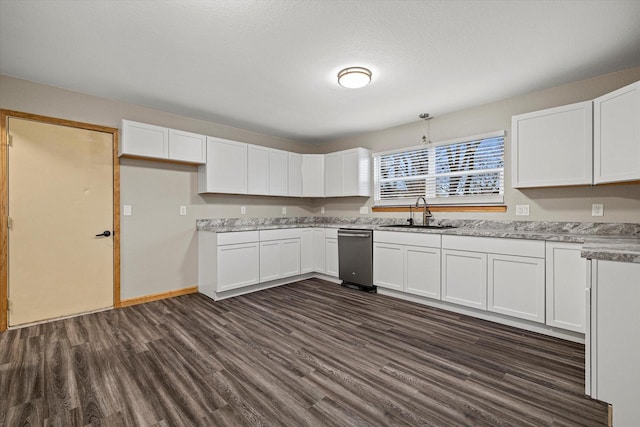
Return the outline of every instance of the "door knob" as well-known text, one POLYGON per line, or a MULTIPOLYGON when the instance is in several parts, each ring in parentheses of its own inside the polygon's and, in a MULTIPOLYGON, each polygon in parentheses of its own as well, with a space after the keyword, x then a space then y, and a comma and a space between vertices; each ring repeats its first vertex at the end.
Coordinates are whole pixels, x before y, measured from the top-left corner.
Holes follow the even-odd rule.
POLYGON ((102 237, 100 236, 109 237, 111 234, 111 232, 107 230, 103 231, 105 232, 96 235, 96 237, 102 237))

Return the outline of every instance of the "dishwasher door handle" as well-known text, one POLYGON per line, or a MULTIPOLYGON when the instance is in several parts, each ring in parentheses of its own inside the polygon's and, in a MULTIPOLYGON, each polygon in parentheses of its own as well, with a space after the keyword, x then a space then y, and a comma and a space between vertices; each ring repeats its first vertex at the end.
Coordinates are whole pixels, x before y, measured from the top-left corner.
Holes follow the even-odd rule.
POLYGON ((351 237, 366 238, 370 238, 371 236, 371 232, 358 233, 356 232, 344 232, 338 231, 338 237, 351 237))

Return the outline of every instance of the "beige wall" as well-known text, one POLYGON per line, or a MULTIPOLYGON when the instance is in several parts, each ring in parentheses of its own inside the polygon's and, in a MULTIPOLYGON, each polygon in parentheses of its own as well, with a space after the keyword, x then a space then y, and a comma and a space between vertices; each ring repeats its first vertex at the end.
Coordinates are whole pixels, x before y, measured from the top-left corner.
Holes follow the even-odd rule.
MULTIPOLYGON (((633 82, 640 80, 640 67, 523 95, 465 110, 435 117, 429 122, 431 141, 439 141, 498 130, 506 130, 505 147, 505 203, 508 207, 506 213, 459 213, 435 214, 435 218, 473 218, 482 219, 575 221, 640 222, 640 184, 590 187, 531 189, 516 190, 511 188, 511 151, 510 146, 511 116, 523 113, 592 99, 633 82), (530 217, 515 217, 515 204, 530 204, 530 217), (605 203, 604 217, 591 217, 591 203, 605 203)), ((317 152, 324 153, 355 147, 366 147, 374 152, 419 145, 424 125, 417 117, 423 111, 416 111, 416 120, 410 124, 337 140, 316 146, 317 152)), ((328 199, 317 203, 316 210, 325 205, 326 215, 359 215, 359 206, 373 206, 373 198, 347 198, 343 199, 328 199)))
MULTIPOLYGON (((149 161, 122 159, 121 164, 121 204, 133 205, 133 216, 122 218, 122 299, 197 285, 197 264, 195 218, 240 217, 240 206, 247 206, 247 218, 282 216, 281 207, 287 206, 287 216, 319 215, 321 206, 326 208, 326 215, 359 216, 359 206, 372 204, 374 200, 360 197, 321 199, 307 199, 197 194, 197 174, 194 166, 172 165, 149 161), (179 205, 187 205, 187 216, 179 216, 179 205)), ((590 99, 640 79, 640 67, 541 91, 434 118, 431 122, 431 139, 436 141, 501 129, 507 130, 506 149, 506 181, 505 200, 509 211, 504 214, 435 214, 442 218, 473 218, 577 221, 593 221, 590 212, 591 202, 605 203, 605 216, 597 220, 616 222, 640 222, 640 185, 524 190, 511 189, 509 136, 511 115, 590 99), (514 217, 515 203, 530 203, 531 217, 514 217)), ((127 103, 109 100, 0 75, 0 108, 20 111, 114 127, 118 127, 123 118, 298 152, 329 152, 359 146, 378 151, 417 145, 423 131, 423 124, 419 121, 406 125, 334 141, 320 145, 311 145, 185 117, 127 103)))
MULTIPOLYGON (((312 213, 313 200, 307 199, 214 195, 200 196, 197 192, 197 168, 193 166, 174 165, 142 160, 121 159, 121 204, 132 204, 133 216, 121 216, 121 295, 124 299, 197 285, 197 246, 195 223, 196 218, 240 217, 240 206, 247 206, 247 217, 267 217, 282 216, 281 207, 287 206, 287 216, 305 216, 312 213), (187 216, 179 216, 179 205, 187 205, 187 216)), ((0 75, 0 108, 13 110, 119 128, 122 118, 288 150, 303 153, 312 151, 313 147, 307 144, 185 117, 123 102, 109 100, 0 75)))

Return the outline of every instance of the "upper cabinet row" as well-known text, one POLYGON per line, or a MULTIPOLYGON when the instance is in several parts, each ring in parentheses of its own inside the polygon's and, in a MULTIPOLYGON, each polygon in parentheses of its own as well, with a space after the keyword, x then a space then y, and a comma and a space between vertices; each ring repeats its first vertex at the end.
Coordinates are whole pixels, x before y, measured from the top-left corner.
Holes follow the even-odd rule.
POLYGON ((366 196, 370 196, 370 152, 362 147, 328 154, 300 154, 213 137, 207 137, 206 163, 198 168, 198 193, 223 193, 303 197, 366 196))
POLYGON ((198 164, 203 164, 206 160, 206 136, 198 134, 142 123, 126 120, 122 120, 122 140, 119 146, 119 156, 125 156, 151 158, 198 164))
POLYGON ((640 81, 593 100, 520 115, 512 116, 512 153, 513 187, 517 188, 586 185, 640 180, 640 81))
POLYGON ((122 141, 119 147, 119 155, 199 164, 198 179, 198 193, 220 193, 306 197, 371 196, 371 154, 369 150, 358 148, 327 154, 301 154, 166 128, 127 120, 122 120, 122 141))

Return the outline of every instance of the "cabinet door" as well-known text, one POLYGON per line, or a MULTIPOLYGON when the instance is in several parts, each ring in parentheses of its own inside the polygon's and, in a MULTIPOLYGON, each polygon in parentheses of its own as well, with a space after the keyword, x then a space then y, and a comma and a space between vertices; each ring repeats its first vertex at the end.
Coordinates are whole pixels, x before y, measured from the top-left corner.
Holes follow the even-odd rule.
POLYGON ((248 145, 248 179, 247 177, 248 194, 263 195, 267 195, 269 191, 269 148, 252 145, 248 145))
POLYGON ((254 284, 259 283, 259 254, 258 243, 252 243, 218 246, 217 251, 217 264, 218 268, 217 277, 217 292, 221 292, 254 284))
POLYGON ((295 153, 288 153, 288 195, 296 197, 297 196, 302 196, 302 155, 295 153))
POLYGON ((282 254, 282 242, 275 240, 277 241, 260 242, 260 282, 265 282, 277 279, 281 277, 282 265, 283 265, 282 254))
POLYGON ((169 159, 174 160, 200 164, 204 164, 206 161, 206 136, 198 134, 171 129, 169 129, 169 159))
POLYGON ((247 194, 247 144, 234 141, 226 140, 219 138, 207 137, 207 161, 206 165, 200 166, 198 170, 198 184, 200 193, 222 193, 247 194))
POLYGON ((338 277, 339 273, 338 245, 336 238, 325 238, 325 255, 326 269, 325 271, 328 276, 338 277))
POLYGON ((489 311, 537 322, 544 323, 545 319, 545 264, 544 259, 504 255, 488 254, 488 307, 489 311))
POLYGON ((640 369, 638 361, 638 355, 640 351, 640 290, 640 264, 597 260, 596 264, 594 285, 592 289, 595 309, 594 313, 592 337, 595 341, 595 354, 592 360, 595 376, 592 386, 596 389, 593 397, 613 405, 613 426, 637 426, 640 419, 640 406, 637 401, 640 394, 640 369))
POLYGON ((373 251, 374 267, 374 284, 377 286, 402 291, 404 282, 404 251, 403 246, 394 244, 382 243, 374 243, 373 251))
POLYGON ((337 196, 341 196, 343 192, 342 186, 343 180, 343 157, 341 153, 333 153, 325 155, 325 195, 328 197, 337 196))
POLYGON ((594 179, 595 183, 619 182, 640 179, 640 81, 593 100, 594 102, 594 179))
POLYGON ((326 257, 326 245, 325 232, 324 228, 317 228, 313 230, 313 271, 321 273, 326 273, 326 265, 325 261, 326 257))
POLYGON ((512 156, 513 180, 512 184, 514 188, 578 185, 588 185, 592 183, 593 174, 592 151, 592 101, 579 103, 533 112, 512 117, 512 156))
POLYGON ((438 248, 431 248, 412 246, 406 246, 405 253, 406 266, 405 271, 405 291, 414 294, 430 298, 441 299, 441 276, 440 272, 441 264, 441 250, 438 248))
POLYGON ((302 157, 302 181, 303 197, 325 197, 325 156, 322 154, 304 154, 302 157))
POLYGON ((155 158, 168 159, 169 155, 169 132, 168 128, 126 120, 122 120, 122 141, 119 147, 120 155, 128 155, 155 158))
POLYGON ((286 151, 269 149, 269 195, 275 195, 288 196, 288 154, 286 151))
POLYGON ((300 239, 290 239, 282 241, 282 262, 281 277, 288 277, 298 275, 300 274, 301 258, 301 244, 300 239))
POLYGON ((351 150, 343 152, 342 171, 343 182, 342 183, 342 195, 347 196, 355 196, 359 195, 359 187, 360 173, 359 156, 357 150, 351 150))
POLYGON ((487 254, 481 253, 444 249, 442 251, 442 300, 479 309, 486 310, 487 306, 487 254))
POLYGON ((587 282, 587 265, 589 261, 580 256, 582 244, 546 242, 546 321, 547 325, 584 333, 586 324, 585 299, 585 289, 587 282))
POLYGON ((313 229, 310 228, 301 230, 300 247, 300 274, 308 273, 314 271, 314 242, 313 229))

